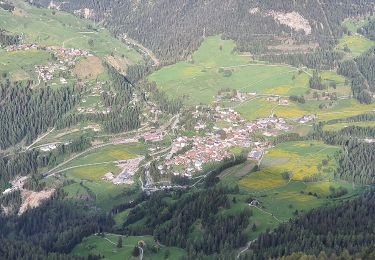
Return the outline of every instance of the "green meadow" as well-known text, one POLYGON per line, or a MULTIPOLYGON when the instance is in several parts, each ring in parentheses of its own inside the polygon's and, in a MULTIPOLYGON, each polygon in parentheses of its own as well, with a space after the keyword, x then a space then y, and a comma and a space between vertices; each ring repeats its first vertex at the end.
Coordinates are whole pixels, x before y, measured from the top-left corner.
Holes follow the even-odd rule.
MULTIPOLYGON (((307 114, 317 114, 320 121, 357 115, 366 112, 372 111, 375 107, 374 105, 367 105, 359 104, 355 99, 342 99, 332 102, 328 100, 313 100, 310 94, 306 96, 306 103, 300 104, 292 102, 287 106, 280 106, 276 103, 267 101, 267 95, 279 95, 287 98, 292 95, 303 95, 316 91, 309 89, 309 81, 312 70, 302 71, 288 65, 266 63, 252 60, 248 57, 241 56, 234 51, 235 45, 233 41, 223 40, 218 36, 206 38, 199 49, 192 55, 191 60, 182 62, 160 69, 149 76, 148 80, 156 82, 160 88, 172 97, 184 97, 187 105, 209 104, 215 101, 219 89, 234 89, 245 92, 251 92, 259 95, 245 102, 236 104, 228 104, 236 109, 248 120, 269 116, 273 113, 281 117, 292 118, 297 118, 307 114), (227 75, 224 71, 230 71, 227 75), (319 108, 322 104, 325 108, 319 108)), ((335 92, 338 97, 346 97, 350 95, 351 91, 344 77, 339 75, 332 71, 322 71, 320 75, 327 86, 334 81, 336 88, 327 87, 327 91, 331 93, 335 92)), ((323 91, 317 91, 321 95, 323 91)))
POLYGON ((338 49, 342 50, 346 47, 350 49, 350 53, 352 57, 356 57, 369 50, 370 48, 375 46, 375 42, 368 39, 360 35, 353 35, 351 36, 345 35, 340 41, 337 47, 338 49))
POLYGON ((126 144, 108 145, 91 151, 77 158, 63 167, 69 167, 88 164, 97 163, 114 162, 112 161, 126 160, 135 158, 144 153, 146 148, 145 145, 138 143, 134 143, 130 144, 126 144))
POLYGON ((326 145, 322 142, 310 141, 303 141, 301 142, 294 142, 284 143, 270 149, 261 162, 259 170, 256 171, 253 167, 254 165, 250 162, 235 166, 226 170, 219 175, 222 182, 230 185, 239 184, 240 188, 240 195, 236 195, 236 203, 232 203, 231 207, 228 212, 238 211, 247 207, 251 207, 253 213, 249 227, 255 224, 257 228, 255 232, 249 230, 249 235, 252 240, 260 233, 264 232, 269 228, 274 228, 282 222, 285 222, 299 214, 306 212, 314 208, 332 203, 353 196, 361 190, 352 185, 334 178, 334 171, 336 167, 334 156, 340 149, 337 147, 326 145), (331 194, 330 187, 338 188, 343 187, 348 190, 348 194, 338 199, 333 199, 329 197, 331 194), (257 199, 260 203, 260 208, 248 206, 249 200, 257 199), (309 181, 306 179, 315 176, 319 176, 319 180, 309 181), (283 176, 286 171, 290 178, 283 176))
POLYGON ((270 102, 265 98, 260 97, 235 105, 234 107, 242 116, 248 120, 253 120, 257 118, 266 117, 270 116, 273 112, 279 117, 295 119, 310 114, 315 114, 318 116, 317 121, 327 121, 327 120, 344 118, 359 115, 365 113, 369 113, 373 112, 375 108, 374 104, 367 105, 365 104, 360 104, 356 99, 340 99, 332 103, 333 105, 326 108, 320 108, 321 103, 328 105, 332 102, 328 100, 309 100, 302 104, 290 102, 288 106, 281 106, 274 102, 270 102))
MULTIPOLYGON (((15 81, 20 81, 30 79, 36 80, 35 71, 35 65, 41 65, 46 64, 51 61, 51 54, 45 51, 39 50, 18 51, 14 52, 7 52, 0 49, 0 72, 9 74, 10 78, 15 81)), ((0 21, 1 24, 1 18, 0 21)))
POLYGON ((109 210, 115 205, 121 203, 124 199, 122 195, 125 189, 129 188, 129 185, 115 185, 111 182, 107 182, 101 179, 106 173, 111 172, 114 174, 120 173, 120 169, 114 164, 104 164, 106 165, 87 166, 73 169, 66 171, 63 175, 66 180, 74 181, 74 183, 64 186, 64 191, 68 193, 68 197, 74 199, 81 199, 85 196, 89 196, 94 203, 102 209, 109 210))
POLYGON ((152 236, 121 236, 123 246, 120 248, 117 247, 117 243, 120 235, 110 234, 105 234, 104 237, 93 235, 84 239, 83 241, 74 248, 72 254, 76 256, 83 257, 87 257, 89 254, 94 255, 100 255, 107 259, 115 260, 132 259, 139 259, 139 257, 133 257, 132 254, 133 248, 137 245, 139 241, 145 241, 145 246, 143 247, 144 253, 144 259, 155 259, 157 260, 166 259, 165 256, 169 254, 168 259, 179 259, 187 254, 183 249, 172 247, 168 247, 157 245, 152 236), (156 253, 152 252, 151 249, 154 246, 156 253), (166 253, 167 250, 170 253, 166 253))
POLYGON ((113 161, 132 159, 137 157, 145 151, 145 146, 138 144, 127 144, 125 145, 110 145, 92 151, 87 154, 81 156, 60 168, 63 169, 68 169, 60 174, 66 179, 74 182, 64 186, 64 191, 68 193, 68 198, 79 199, 88 196, 101 208, 109 210, 115 205, 124 202, 123 192, 131 190, 131 185, 116 185, 111 182, 105 181, 102 178, 105 174, 111 172, 115 175, 119 174, 122 170, 113 161))
POLYGON ((297 69, 287 65, 275 65, 254 61, 246 57, 241 56, 234 51, 235 45, 233 41, 223 40, 218 36, 214 36, 206 39, 192 57, 191 62, 180 62, 172 66, 165 67, 149 76, 148 80, 156 82, 160 88, 173 97, 185 96, 187 104, 193 105, 201 103, 208 104, 214 101, 218 91, 224 88, 236 89, 243 92, 270 93, 287 95, 294 94, 301 94, 301 85, 306 86, 309 77, 302 75, 298 75, 297 69), (229 73, 227 76, 226 71, 229 73))
POLYGON ((344 118, 361 114, 366 113, 372 112, 375 108, 374 104, 367 105, 365 104, 360 104, 357 100, 353 99, 345 99, 334 102, 332 107, 321 109, 319 108, 320 104, 329 104, 331 101, 309 101, 304 104, 292 104, 288 107, 284 107, 278 106, 275 112, 278 116, 285 117, 293 118, 302 116, 308 114, 316 114, 318 117, 318 121, 327 121, 327 120, 344 118))
POLYGON ((101 27, 97 27, 93 22, 79 18, 68 13, 54 10, 43 9, 39 9, 17 0, 15 3, 18 11, 13 13, 0 9, 0 27, 16 34, 24 34, 24 43, 35 43, 44 46, 59 46, 71 48, 78 48, 88 50, 93 54, 100 57, 104 57, 109 55, 120 56, 124 55, 129 63, 136 63, 142 61, 141 55, 121 42, 121 41, 113 37, 109 31, 101 27), (54 27, 54 30, 49 29, 54 27))

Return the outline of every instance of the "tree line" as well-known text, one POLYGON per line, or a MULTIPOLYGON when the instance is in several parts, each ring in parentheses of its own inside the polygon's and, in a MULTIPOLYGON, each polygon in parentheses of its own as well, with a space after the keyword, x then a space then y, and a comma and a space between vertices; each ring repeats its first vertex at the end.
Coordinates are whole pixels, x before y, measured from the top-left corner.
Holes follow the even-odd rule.
MULTIPOLYGON (((375 139, 375 128, 371 127, 367 127, 349 126, 337 131, 323 131, 324 123, 320 123, 314 126, 314 131, 310 134, 310 138, 324 141, 326 144, 342 146, 341 152, 337 154, 336 159, 338 163, 338 167, 335 174, 339 178, 362 185, 366 185, 375 183, 375 168, 373 163, 375 152, 375 143, 366 142, 366 139, 375 139)), ((361 116, 358 116, 347 119, 349 121, 356 120, 360 118, 366 118, 366 114, 361 116)), ((369 120, 373 116, 367 116, 369 120)))
POLYGON ((12 45, 18 44, 20 40, 20 37, 17 35, 12 34, 5 30, 0 28, 0 47, 12 45))
POLYGON ((329 49, 323 49, 321 48, 309 53, 280 54, 271 54, 259 55, 259 59, 268 61, 274 63, 285 63, 297 67, 305 66, 313 69, 320 70, 329 70, 337 68, 341 59, 344 57, 343 53, 339 52, 329 49))
POLYGON ((362 27, 357 30, 358 33, 363 35, 371 40, 375 41, 375 19, 370 19, 367 24, 366 24, 362 27))
POLYGON ((362 103, 368 104, 372 102, 372 95, 375 90, 375 73, 373 69, 375 65, 375 48, 371 48, 369 51, 354 59, 341 62, 338 68, 338 73, 344 76, 349 78, 351 81, 351 87, 353 95, 356 98, 362 103))

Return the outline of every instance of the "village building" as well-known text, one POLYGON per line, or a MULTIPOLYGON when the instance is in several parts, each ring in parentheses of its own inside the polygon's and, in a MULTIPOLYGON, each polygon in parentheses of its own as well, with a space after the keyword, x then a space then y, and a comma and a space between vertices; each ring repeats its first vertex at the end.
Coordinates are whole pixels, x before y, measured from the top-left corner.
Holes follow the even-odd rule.
POLYGON ((317 119, 317 116, 315 115, 305 115, 299 119, 298 120, 299 123, 304 124, 317 119))
POLYGON ((109 172, 105 174, 102 178, 102 180, 107 181, 112 181, 114 178, 114 174, 111 172, 109 172))
POLYGON ((150 133, 145 133, 143 136, 144 140, 147 142, 154 142, 161 141, 163 137, 163 134, 160 132, 148 132, 150 133))
POLYGON ((40 149, 42 152, 48 152, 56 149, 57 147, 57 145, 55 144, 49 144, 47 145, 41 146, 40 149))
POLYGON ((256 149, 257 150, 252 150, 248 155, 248 159, 251 160, 260 161, 260 160, 264 154, 264 150, 256 149))

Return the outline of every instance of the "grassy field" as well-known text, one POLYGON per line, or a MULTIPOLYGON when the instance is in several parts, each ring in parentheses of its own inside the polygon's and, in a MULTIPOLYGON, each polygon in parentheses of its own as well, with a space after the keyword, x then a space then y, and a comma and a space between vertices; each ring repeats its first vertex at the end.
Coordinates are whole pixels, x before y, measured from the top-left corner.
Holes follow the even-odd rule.
POLYGON ((99 96, 88 96, 84 99, 86 102, 81 101, 80 106, 81 107, 85 108, 92 107, 97 107, 97 104, 101 101, 101 97, 99 96))
MULTIPOLYGON (((312 91, 309 87, 309 81, 312 71, 300 72, 295 68, 287 65, 267 64, 252 60, 239 55, 233 51, 234 42, 223 40, 218 36, 207 38, 193 56, 191 62, 182 62, 163 68, 149 76, 148 80, 156 82, 159 87, 172 97, 185 96, 187 104, 193 105, 201 103, 208 104, 213 102, 219 90, 227 88, 247 92, 254 92, 258 94, 273 95, 279 95, 287 97, 291 95, 304 95, 312 91), (230 70, 230 76, 225 76, 223 70, 230 70)), ((280 117, 297 118, 307 114, 317 114, 320 121, 356 115, 372 111, 375 107, 374 105, 363 105, 352 99, 340 99, 328 108, 318 108, 322 104, 329 104, 330 101, 323 100, 319 101, 308 99, 305 104, 292 103, 288 106, 279 106, 273 102, 268 102, 266 98, 258 96, 243 103, 237 104, 230 104, 248 120, 269 116, 274 112, 280 117)), ((336 93, 338 97, 347 96, 351 93, 350 87, 346 84, 346 79, 332 71, 322 71, 320 75, 327 86, 332 82, 336 82, 336 89, 330 88, 324 91, 336 93)))
POLYGON ((95 80, 100 75, 104 73, 105 69, 103 65, 102 66, 102 62, 98 57, 92 56, 82 60, 78 63, 74 69, 73 73, 74 73, 77 78, 84 80, 88 80, 86 79, 95 80))
POLYGON ((248 58, 239 55, 233 51, 235 46, 233 41, 223 40, 218 36, 207 38, 193 56, 191 62, 181 62, 164 68, 152 74, 148 79, 150 81, 155 81, 159 87, 173 97, 186 95, 188 104, 208 103, 212 102, 220 89, 225 88, 236 89, 245 92, 291 94, 301 94, 301 85, 307 86, 308 76, 302 74, 298 75, 297 70, 291 66, 285 65, 272 65, 253 61, 248 58), (230 71, 231 75, 225 75, 224 70, 230 71))
POLYGON ((304 104, 300 104, 292 103, 288 106, 278 106, 275 110, 276 114, 281 117, 293 118, 297 118, 307 114, 316 114, 318 117, 318 121, 325 121, 333 119, 350 117, 365 113, 372 112, 375 108, 374 104, 367 105, 361 104, 355 99, 347 99, 345 100, 339 100, 334 103, 333 107, 325 109, 320 109, 319 106, 321 104, 329 104, 330 101, 317 101, 315 100, 309 101, 304 104))
MULTIPOLYGON (((30 79, 36 80, 35 71, 34 65, 40 65, 47 64, 51 59, 51 54, 46 51, 38 50, 21 51, 11 52, 7 52, 0 49, 0 73, 8 73, 11 79, 15 81, 20 81, 30 79)), ((0 21, 1 24, 1 18, 0 21)))
POLYGON ((69 170, 66 172, 66 176, 70 177, 77 180, 85 180, 100 183, 107 183, 101 180, 105 173, 111 172, 115 174, 119 173, 120 171, 121 170, 112 163, 107 164, 91 166, 87 166, 76 168, 69 170))
POLYGON ((132 188, 131 185, 115 185, 111 182, 107 182, 101 179, 106 173, 111 172, 115 174, 120 173, 120 169, 113 164, 108 164, 104 165, 90 166, 73 169, 68 171, 63 175, 65 180, 74 181, 74 183, 64 186, 64 191, 68 193, 68 198, 82 200, 80 199, 92 201, 97 206, 104 210, 110 210, 116 205, 126 202, 128 200, 134 199, 133 197, 125 194, 132 188))
POLYGON ((72 253, 74 255, 82 257, 86 257, 90 254, 101 255, 110 260, 139 259, 139 257, 133 257, 132 254, 133 248, 137 245, 138 241, 143 240, 146 244, 143 249, 144 249, 144 259, 165 259, 166 251, 169 250, 169 255, 168 259, 178 259, 186 255, 185 251, 179 248, 159 246, 156 244, 152 236, 122 236, 123 246, 122 248, 117 248, 117 244, 119 236, 114 234, 106 234, 105 237, 96 236, 94 235, 84 239, 80 244, 75 247, 72 253), (150 249, 148 249, 152 247, 158 248, 158 253, 152 253, 150 249))
POLYGON ((136 63, 142 60, 141 55, 134 50, 129 48, 119 40, 113 37, 107 29, 97 27, 90 21, 81 19, 73 15, 55 10, 41 9, 33 7, 23 2, 17 0, 15 3, 18 9, 17 13, 13 13, 0 9, 0 27, 16 34, 24 34, 25 39, 24 42, 37 44, 47 46, 59 46, 73 48, 79 48, 88 50, 97 56, 104 57, 113 54, 116 56, 124 55, 130 63, 136 63))
POLYGON ((309 100, 302 104, 289 102, 291 103, 287 106, 280 106, 275 102, 269 102, 266 98, 258 97, 246 102, 235 105, 234 107, 242 116, 248 120, 253 120, 257 118, 266 117, 270 116, 274 112, 277 116, 287 118, 296 119, 309 114, 316 114, 318 117, 317 121, 327 121, 327 120, 343 118, 354 116, 365 113, 373 112, 375 108, 374 104, 367 105, 365 104, 360 104, 356 99, 340 99, 334 102, 332 107, 320 109, 319 107, 322 103, 329 105, 330 101, 322 100, 319 101, 315 100, 309 100))
POLYGON ((310 141, 304 142, 293 142, 281 144, 270 150, 262 161, 259 171, 253 171, 253 165, 249 162, 235 166, 222 172, 219 177, 223 183, 231 185, 240 184, 240 195, 236 195, 237 202, 232 204, 229 210, 225 211, 229 213, 249 207, 249 200, 257 199, 260 203, 260 208, 251 207, 253 215, 250 219, 250 228, 254 223, 257 227, 256 232, 249 230, 248 231, 250 239, 254 239, 260 233, 266 231, 267 227, 271 229, 303 212, 307 212, 313 208, 333 203, 336 203, 337 199, 332 199, 328 196, 331 195, 330 187, 343 187, 348 190, 348 194, 338 200, 353 196, 361 190, 357 187, 354 187, 350 184, 335 179, 333 174, 336 164, 333 157, 339 148, 326 145, 320 142, 310 141), (311 182, 303 181, 304 177, 311 177, 319 174, 322 178, 317 182, 311 182), (288 172, 291 179, 289 180, 283 176, 283 172, 288 172), (327 163, 323 164, 323 159, 327 159, 327 163))
POLYGON ((272 109, 276 108, 277 104, 277 103, 272 102, 268 102, 266 98, 255 98, 257 99, 250 100, 247 102, 242 103, 235 106, 235 109, 246 119, 250 121, 254 120, 258 118, 267 117, 271 115, 272 111, 272 109))
POLYGON ((351 36, 345 35, 340 41, 337 47, 338 49, 342 50, 346 47, 350 49, 352 57, 356 57, 367 51, 372 47, 375 46, 375 42, 372 41, 360 35, 353 35, 351 36))
POLYGON ((333 172, 335 167, 335 163, 333 159, 329 159, 339 150, 337 147, 329 146, 319 142, 297 142, 295 143, 287 143, 279 145, 269 151, 264 157, 260 166, 260 170, 241 180, 240 184, 252 190, 263 190, 281 186, 288 183, 289 179, 282 176, 283 172, 288 172, 292 181, 302 181, 306 178, 319 175, 323 175, 329 178, 333 178, 333 172), (322 167, 322 162, 324 159, 328 160, 328 164, 322 167))
POLYGON ((138 154, 143 154, 146 148, 143 144, 137 143, 129 144, 110 145, 100 148, 94 150, 85 155, 81 156, 63 167, 68 167, 93 163, 114 162, 112 161, 125 160, 132 159, 138 157, 138 154))
POLYGON ((137 144, 130 144, 126 145, 110 145, 91 152, 84 156, 80 157, 68 164, 64 165, 64 169, 77 166, 79 167, 69 169, 62 173, 66 180, 72 180, 75 182, 64 187, 70 198, 82 199, 82 197, 88 196, 95 201, 95 204, 104 209, 110 209, 115 205, 124 202, 123 192, 130 189, 130 185, 116 185, 111 182, 104 181, 102 178, 105 174, 111 172, 115 175, 120 173, 121 169, 115 165, 112 161, 131 159, 139 156, 145 150, 144 146, 137 144), (104 163, 97 165, 89 165, 94 163, 104 163))

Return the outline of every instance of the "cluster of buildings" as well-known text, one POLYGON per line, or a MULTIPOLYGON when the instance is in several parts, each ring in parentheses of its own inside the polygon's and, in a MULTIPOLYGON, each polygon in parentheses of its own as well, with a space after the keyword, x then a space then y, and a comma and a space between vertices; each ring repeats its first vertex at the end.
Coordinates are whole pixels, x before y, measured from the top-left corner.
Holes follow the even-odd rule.
MULTIPOLYGON (((57 61, 48 63, 48 64, 36 66, 35 67, 36 72, 39 78, 45 82, 53 80, 57 71, 67 71, 68 67, 75 66, 77 57, 83 57, 92 56, 88 51, 79 49, 50 46, 48 47, 42 47, 35 44, 21 44, 19 45, 13 45, 6 47, 6 51, 10 52, 19 51, 25 51, 39 49, 45 50, 51 53, 56 57, 57 61)), ((67 84, 67 80, 60 76, 60 84, 67 84)))
POLYGON ((21 51, 23 51, 34 50, 39 48, 39 46, 35 44, 22 44, 18 45, 14 45, 8 46, 4 49, 8 52, 21 51))
POLYGON ((317 115, 313 114, 315 115, 305 115, 297 120, 299 123, 303 124, 316 120, 318 118, 317 115))
POLYGON ((244 102, 257 95, 257 93, 253 92, 255 93, 242 92, 235 90, 229 90, 225 91, 220 91, 216 97, 216 101, 218 102, 223 101, 242 102, 244 102))
MULTIPOLYGON (((51 52, 58 60, 55 62, 51 62, 45 65, 41 65, 35 66, 36 72, 38 76, 45 82, 52 81, 54 78, 57 71, 63 72, 67 71, 69 67, 75 66, 77 57, 90 56, 90 55, 87 51, 78 49, 71 48, 55 47, 47 47, 46 50, 51 52)), ((60 84, 67 84, 67 80, 60 76, 60 84)))
POLYGON ((91 114, 109 114, 112 110, 112 108, 110 107, 104 107, 104 105, 100 103, 98 103, 99 108, 91 107, 77 107, 77 111, 80 113, 91 114))
POLYGON ((104 94, 104 89, 103 91, 102 87, 105 83, 106 82, 98 81, 97 81, 95 86, 92 87, 91 91, 91 95, 94 96, 100 96, 103 92, 104 94))
POLYGON ((189 176, 198 171, 202 170, 203 165, 209 162, 218 162, 230 157, 231 153, 227 150, 233 146, 250 147, 250 142, 248 134, 244 131, 235 130, 235 131, 228 133, 225 138, 219 132, 215 133, 210 133, 202 137, 196 137, 192 138, 182 137, 176 140, 173 146, 181 149, 190 143, 193 147, 184 153, 175 156, 170 159, 165 161, 165 165, 170 167, 177 166, 184 166, 184 175, 189 176))
POLYGON ((93 125, 89 125, 83 128, 84 130, 91 129, 95 132, 100 132, 101 130, 101 125, 97 124, 91 124, 93 125))
POLYGON ((144 141, 147 142, 157 142, 162 140, 163 138, 163 133, 160 131, 150 131, 152 132, 148 132, 143 135, 144 141))
MULTIPOLYGON (((248 159, 258 161, 260 161, 265 152, 266 148, 270 147, 271 142, 254 142, 251 138, 252 134, 257 133, 261 133, 265 136, 275 136, 282 132, 290 130, 290 127, 283 118, 271 117, 258 119, 253 122, 247 122, 241 117, 239 113, 230 108, 224 108, 216 106, 211 116, 217 122, 227 122, 226 127, 219 127, 215 126, 202 136, 195 136, 191 138, 184 136, 179 137, 175 139, 172 145, 171 155, 166 157, 165 164, 166 168, 175 171, 182 168, 184 172, 174 172, 175 175, 192 176, 194 173, 202 170, 203 165, 210 162, 221 161, 232 156, 229 148, 238 147, 249 149, 248 159), (186 147, 190 148, 187 151, 181 152, 186 147)), ((198 121, 195 128, 200 129, 204 124, 198 121)), ((193 114, 196 119, 200 110, 197 109, 193 114)))
MULTIPOLYGON (((188 176, 192 176, 193 173, 202 170, 203 165, 209 162, 216 162, 221 161, 231 156, 229 149, 232 147, 236 147, 249 148, 252 144, 250 137, 252 129, 247 127, 244 119, 242 119, 238 112, 237 112, 232 109, 222 108, 217 106, 213 115, 216 121, 224 121, 230 123, 228 127, 221 128, 217 127, 213 127, 212 131, 208 132, 203 136, 199 136, 191 138, 184 136, 175 139, 173 143, 171 152, 176 154, 176 155, 166 159, 165 164, 168 167, 172 168, 175 166, 183 166, 184 170, 183 175, 188 176), (180 150, 188 146, 189 144, 192 148, 183 153, 178 154, 180 150)), ((196 128, 200 128, 206 125, 198 121, 196 128)), ((173 173, 177 175, 182 173, 173 173)))
POLYGON ((287 98, 283 98, 279 96, 271 96, 267 98, 268 103, 269 102, 274 102, 279 104, 277 105, 284 106, 288 106, 289 104, 289 100, 287 98))
POLYGON ((127 160, 119 161, 117 162, 117 166, 122 169, 121 173, 116 176, 111 172, 105 174, 102 178, 102 180, 111 182, 115 184, 115 185, 128 184, 132 184, 133 182, 133 178, 134 174, 138 171, 140 163, 144 160, 145 157, 138 157, 138 158, 127 160))
MULTIPOLYGON (((54 79, 54 76, 57 71, 67 71, 68 68, 63 64, 59 63, 49 63, 45 65, 36 65, 35 68, 35 72, 37 73, 38 77, 42 79, 45 83, 54 79)), ((61 77, 60 79, 60 83, 63 84, 67 84, 67 80, 65 78, 61 77)))
MULTIPOLYGON (((83 105, 76 108, 79 113, 94 114, 107 114, 113 111, 111 107, 104 107, 103 101, 99 101, 97 102, 91 106, 84 107, 83 105)), ((91 89, 91 94, 87 97, 100 97, 103 92, 104 94, 104 90, 102 89, 102 85, 104 85, 104 82, 98 81, 91 89)), ((88 99, 84 98, 83 98, 81 102, 86 104, 87 100, 88 99)))
POLYGON ((43 152, 48 152, 56 149, 57 147, 57 143, 52 143, 54 144, 48 144, 40 147, 40 150, 43 152))
POLYGON ((15 178, 12 182, 11 181, 12 187, 5 190, 4 190, 2 194, 5 195, 14 192, 14 191, 23 189, 23 188, 25 181, 29 178, 26 176, 21 176, 23 177, 19 177, 15 178))
POLYGON ((234 109, 230 108, 223 108, 219 106, 216 106, 214 116, 213 116, 216 121, 221 121, 229 123, 233 125, 233 126, 237 126, 240 124, 245 122, 245 120, 241 117, 240 113, 236 112, 234 109))
POLYGON ((57 142, 43 145, 38 148, 43 152, 49 152, 53 150, 58 149, 56 148, 60 145, 68 145, 72 142, 68 141, 63 143, 61 142, 57 142))
POLYGON ((80 49, 72 48, 56 47, 52 46, 54 47, 47 47, 46 50, 50 51, 61 61, 68 64, 69 65, 74 65, 77 57, 84 57, 93 56, 88 51, 80 49))
POLYGON ((260 131, 263 135, 267 137, 276 136, 281 132, 285 132, 290 130, 290 126, 287 123, 284 118, 270 117, 266 118, 261 118, 252 123, 247 123, 245 126, 253 131, 260 131))

